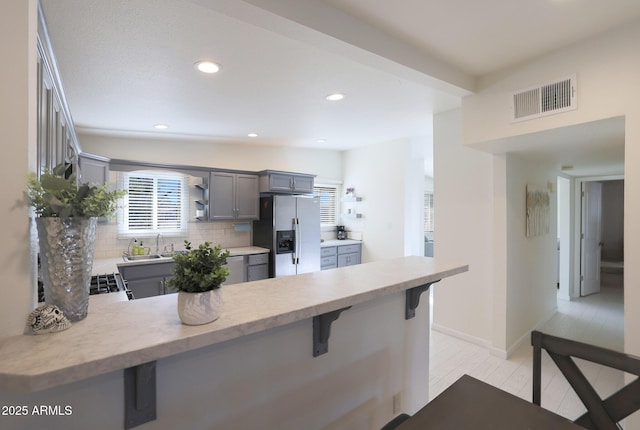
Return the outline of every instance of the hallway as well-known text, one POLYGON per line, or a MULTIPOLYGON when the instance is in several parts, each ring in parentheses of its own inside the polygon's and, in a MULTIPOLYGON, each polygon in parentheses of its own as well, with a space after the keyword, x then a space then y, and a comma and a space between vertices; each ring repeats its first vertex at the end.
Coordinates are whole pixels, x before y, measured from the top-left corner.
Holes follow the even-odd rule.
MULTIPOLYGON (((431 400, 463 375, 468 374, 529 401, 532 395, 532 348, 528 343, 520 348, 507 360, 490 355, 489 349, 431 330, 430 382, 429 391, 431 400)), ((622 273, 618 271, 613 273, 603 272, 600 293, 570 301, 558 301, 558 312, 539 330, 546 333, 621 351, 623 347, 623 296, 622 273)), ((543 352, 542 373, 542 407, 574 420, 586 410, 548 355, 543 352)), ((601 397, 605 397, 623 385, 623 373, 579 360, 579 365, 601 397)))

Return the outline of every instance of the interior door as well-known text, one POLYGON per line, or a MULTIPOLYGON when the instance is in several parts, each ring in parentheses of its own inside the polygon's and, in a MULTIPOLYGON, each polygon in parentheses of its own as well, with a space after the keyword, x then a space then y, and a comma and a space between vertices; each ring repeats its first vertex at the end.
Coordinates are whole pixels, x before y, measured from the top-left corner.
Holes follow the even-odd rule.
POLYGON ((602 184, 599 182, 583 182, 582 217, 581 266, 581 296, 584 296, 600 292, 601 241, 602 189, 602 184))

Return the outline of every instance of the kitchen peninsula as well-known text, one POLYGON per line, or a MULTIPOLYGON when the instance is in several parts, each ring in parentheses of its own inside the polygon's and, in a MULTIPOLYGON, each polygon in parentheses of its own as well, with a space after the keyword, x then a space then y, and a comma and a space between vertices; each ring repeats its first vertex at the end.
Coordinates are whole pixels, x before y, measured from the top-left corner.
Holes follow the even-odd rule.
POLYGON ((88 318, 59 333, 37 336, 16 336, 0 340, 0 404, 5 405, 60 405, 63 412, 68 405, 73 413, 54 416, 13 416, 0 418, 10 428, 28 428, 46 423, 47 428, 124 428, 123 370, 154 362, 154 404, 157 396, 157 418, 139 428, 270 428, 287 429, 314 428, 378 428, 392 417, 394 400, 408 413, 419 409, 428 399, 428 301, 425 294, 422 305, 417 308, 419 296, 432 282, 467 271, 469 267, 424 257, 405 257, 324 271, 238 284, 222 291, 226 306, 220 320, 201 326, 183 326, 177 316, 175 295, 105 304, 89 312, 88 318), (316 354, 318 339, 311 322, 324 324, 320 338, 328 342, 326 353, 316 354), (415 318, 405 319, 407 305, 415 310, 415 318))

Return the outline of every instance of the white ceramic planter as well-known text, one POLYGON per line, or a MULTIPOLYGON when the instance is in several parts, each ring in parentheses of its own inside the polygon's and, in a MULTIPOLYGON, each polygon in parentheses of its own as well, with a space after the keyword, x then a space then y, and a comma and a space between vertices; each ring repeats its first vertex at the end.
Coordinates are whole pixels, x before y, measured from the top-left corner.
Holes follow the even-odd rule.
POLYGON ((191 293, 180 291, 178 293, 177 307, 179 316, 182 322, 187 325, 202 325, 214 321, 219 318, 222 310, 223 300, 222 301, 221 287, 210 291, 199 293, 191 293))

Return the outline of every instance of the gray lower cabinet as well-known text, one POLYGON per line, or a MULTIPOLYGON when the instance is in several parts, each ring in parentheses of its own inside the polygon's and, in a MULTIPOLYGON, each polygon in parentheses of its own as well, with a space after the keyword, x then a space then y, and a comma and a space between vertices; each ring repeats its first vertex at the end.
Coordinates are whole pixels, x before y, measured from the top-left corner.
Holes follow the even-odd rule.
POLYGON ((269 253, 264 253, 262 254, 252 254, 247 256, 245 262, 246 260, 245 270, 246 268, 246 280, 249 282, 263 279, 267 279, 269 276, 269 267, 268 269, 269 253))
MULTIPOLYGON (((172 260, 161 263, 153 263, 117 266, 122 277, 126 282, 134 297, 134 299, 138 299, 177 292, 175 288, 168 286, 167 281, 172 278, 172 270, 175 264, 172 260)), ((240 262, 242 266, 237 270, 245 270, 238 278, 238 282, 252 281, 269 278, 268 264, 269 258, 269 253, 263 253, 261 254, 253 254, 245 256, 240 262)), ((230 264, 229 268, 235 271, 235 267, 230 264)), ((231 274, 228 279, 232 278, 231 274)))
POLYGON ((329 247, 321 247, 321 270, 325 270, 335 268, 337 268, 337 246, 331 246, 329 247))
POLYGON ((149 297, 177 292, 176 290, 168 286, 167 282, 172 276, 171 271, 174 265, 174 261, 169 261, 165 263, 144 264, 125 266, 119 266, 118 269, 122 277, 127 283, 135 299, 139 299, 149 297))
POLYGON ((321 249, 321 270, 325 270, 340 267, 344 267, 361 263, 361 244, 352 244, 348 245, 344 245, 323 247, 321 249))
POLYGON ((351 245, 345 245, 337 247, 337 263, 338 267, 342 267, 359 264, 361 263, 361 244, 353 244, 351 245))
POLYGON ((132 293, 134 298, 138 299, 160 295, 164 295, 164 287, 165 277, 153 277, 137 280, 133 280, 128 282, 128 286, 132 293))

